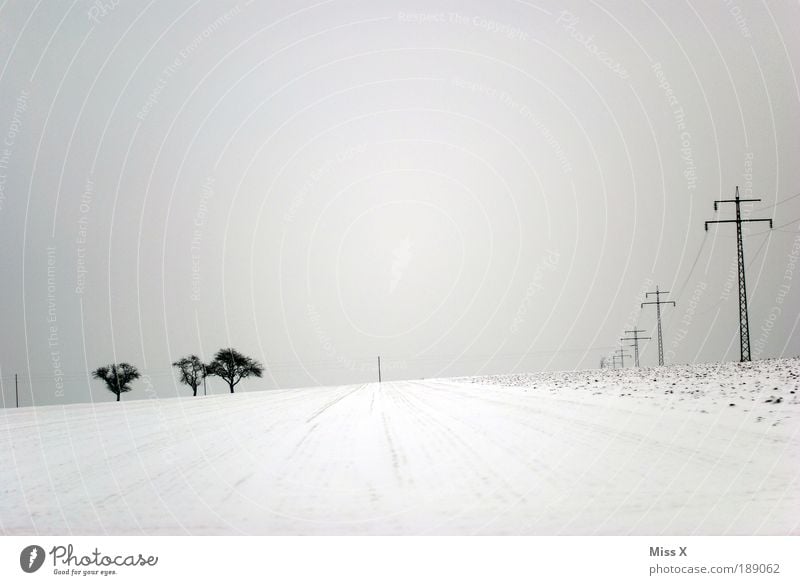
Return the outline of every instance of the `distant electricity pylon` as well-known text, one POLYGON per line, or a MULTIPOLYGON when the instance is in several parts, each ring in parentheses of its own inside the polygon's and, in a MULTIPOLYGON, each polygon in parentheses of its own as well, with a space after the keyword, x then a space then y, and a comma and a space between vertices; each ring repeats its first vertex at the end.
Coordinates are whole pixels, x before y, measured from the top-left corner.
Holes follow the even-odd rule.
POLYGON ((648 301, 641 303, 640 308, 650 304, 656 305, 657 315, 657 330, 658 350, 659 366, 664 366, 662 333, 661 310, 661 305, 666 305, 670 304, 674 307, 676 306, 674 301, 660 301, 660 295, 669 293, 669 291, 660 291, 657 285, 655 292, 646 292, 646 298, 650 298, 650 295, 655 295, 657 301, 648 301))
POLYGON ((632 333, 633 337, 620 338, 621 341, 634 341, 631 345, 634 349, 635 366, 640 368, 639 357, 639 340, 648 340, 652 338, 648 337, 639 337, 637 333, 642 333, 646 330, 640 330, 636 328, 633 330, 625 330, 625 333, 632 333))
POLYGON ((735 203, 736 209, 736 220, 711 220, 705 222, 705 230, 708 231, 708 224, 727 223, 736 223, 737 233, 738 274, 739 294, 739 314, 740 336, 740 362, 751 361, 748 313, 743 246, 742 229, 740 225, 744 222, 755 222, 768 221, 771 230, 773 226, 772 219, 741 219, 740 202, 758 202, 762 199, 739 199, 739 186, 736 186, 735 199, 714 201, 714 210, 718 211, 718 203, 735 203))
POLYGON ((624 369, 624 357, 631 357, 630 354, 625 353, 624 348, 619 348, 612 357, 614 364, 615 369, 616 367, 616 360, 619 359, 620 361, 620 367, 624 369))

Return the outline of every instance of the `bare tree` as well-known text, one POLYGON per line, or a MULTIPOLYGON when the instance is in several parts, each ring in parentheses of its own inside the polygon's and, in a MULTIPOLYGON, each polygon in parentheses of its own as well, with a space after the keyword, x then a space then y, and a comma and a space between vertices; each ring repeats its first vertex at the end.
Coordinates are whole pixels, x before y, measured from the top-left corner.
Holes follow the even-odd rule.
POLYGON ((118 401, 120 401, 121 393, 133 390, 129 385, 132 381, 141 377, 136 367, 126 363, 119 364, 111 364, 98 368, 92 372, 93 377, 104 381, 110 391, 116 395, 118 401))
POLYGON ((216 353, 213 360, 207 367, 207 374, 218 376, 227 382, 231 393, 234 393, 234 387, 244 378, 252 376, 262 377, 263 367, 258 361, 244 355, 232 348, 223 348, 216 353))
POLYGON ((180 381, 193 389, 193 396, 197 396, 197 390, 199 386, 206 374, 206 367, 200 359, 194 354, 182 358, 172 364, 175 367, 180 371, 180 381))

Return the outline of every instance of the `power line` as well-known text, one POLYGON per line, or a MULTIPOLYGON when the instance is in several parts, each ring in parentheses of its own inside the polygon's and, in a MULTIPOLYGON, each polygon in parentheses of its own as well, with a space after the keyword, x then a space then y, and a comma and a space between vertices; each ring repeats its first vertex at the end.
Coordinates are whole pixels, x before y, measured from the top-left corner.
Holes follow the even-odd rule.
POLYGON ((800 197, 800 192, 781 200, 777 201, 773 204, 754 210, 754 212, 759 212, 769 210, 771 210, 780 205, 796 198, 800 197))
POLYGON ((679 289, 679 291, 676 296, 676 298, 680 299, 693 273, 700 258, 702 252, 708 239, 708 234, 706 233, 702 241, 699 249, 690 269, 689 273, 679 289))
POLYGON ((767 241, 770 239, 771 232, 769 231, 765 233, 767 233, 767 237, 764 238, 754 254, 752 256, 748 264, 747 265, 748 270, 756 260, 767 241))

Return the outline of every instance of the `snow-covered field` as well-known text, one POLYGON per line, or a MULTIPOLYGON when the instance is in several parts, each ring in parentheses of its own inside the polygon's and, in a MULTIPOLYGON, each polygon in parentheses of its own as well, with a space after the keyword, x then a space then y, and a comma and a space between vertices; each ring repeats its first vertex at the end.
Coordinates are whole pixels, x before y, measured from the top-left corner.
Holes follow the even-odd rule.
POLYGON ((800 359, 733 364, 500 376, 475 379, 435 380, 257 392, 233 395, 3 410, 0 418, 0 532, 7 534, 220 534, 800 534, 800 406, 797 399, 800 359))

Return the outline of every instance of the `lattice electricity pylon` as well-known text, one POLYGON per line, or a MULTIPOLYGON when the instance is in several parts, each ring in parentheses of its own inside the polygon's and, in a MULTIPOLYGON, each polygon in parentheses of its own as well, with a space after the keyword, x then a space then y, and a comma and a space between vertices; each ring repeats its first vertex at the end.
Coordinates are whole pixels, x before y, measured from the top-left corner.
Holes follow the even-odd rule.
POLYGON ((758 202, 762 199, 740 199, 738 186, 736 186, 735 199, 729 200, 715 200, 713 209, 717 212, 719 203, 735 203, 736 209, 736 220, 710 220, 705 222, 705 230, 708 231, 708 224, 727 223, 736 223, 737 231, 738 282, 739 287, 740 362, 751 361, 747 298, 743 244, 741 224, 745 222, 755 222, 768 221, 771 230, 773 226, 771 218, 747 219, 741 219, 740 202, 758 202))
POLYGON ((634 349, 635 365, 637 368, 640 367, 639 360, 639 340, 648 340, 652 338, 648 337, 639 337, 638 334, 639 333, 645 332, 645 330, 639 330, 635 328, 634 330, 625 330, 624 333, 633 333, 633 337, 620 338, 621 341, 634 341, 631 345, 634 349))
POLYGON ((662 331, 661 310, 660 308, 662 304, 666 305, 671 304, 674 308, 676 305, 674 301, 660 301, 660 295, 669 293, 669 291, 660 291, 657 285, 655 292, 646 292, 646 298, 650 298, 650 295, 655 295, 657 301, 642 302, 640 308, 641 308, 649 304, 655 304, 657 312, 657 330, 658 350, 659 366, 664 366, 663 350, 662 331))
POLYGON ((614 362, 616 365, 616 360, 618 357, 620 361, 620 365, 624 370, 624 357, 631 357, 629 353, 625 353, 624 348, 618 348, 613 356, 614 362))

